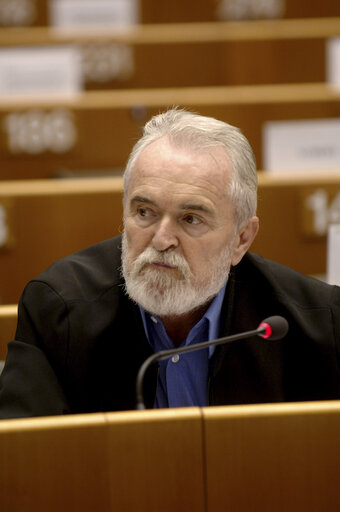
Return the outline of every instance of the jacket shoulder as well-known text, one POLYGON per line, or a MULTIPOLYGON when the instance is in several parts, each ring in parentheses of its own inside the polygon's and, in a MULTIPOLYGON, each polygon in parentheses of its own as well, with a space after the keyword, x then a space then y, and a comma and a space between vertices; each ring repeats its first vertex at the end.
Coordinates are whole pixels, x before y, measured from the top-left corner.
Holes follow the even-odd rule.
POLYGON ((27 287, 37 286, 44 284, 52 289, 66 301, 86 298, 86 300, 94 300, 108 290, 122 281, 120 273, 121 259, 121 237, 119 236, 98 243, 59 260, 54 263, 34 279, 28 283, 27 287))
POLYGON ((248 253, 242 261, 239 274, 242 279, 249 279, 256 286, 263 287, 258 291, 262 293, 267 289, 268 293, 273 294, 286 302, 294 303, 297 307, 310 308, 324 307, 332 304, 340 307, 340 287, 328 284, 318 279, 305 275, 279 263, 273 261, 256 254, 248 253))

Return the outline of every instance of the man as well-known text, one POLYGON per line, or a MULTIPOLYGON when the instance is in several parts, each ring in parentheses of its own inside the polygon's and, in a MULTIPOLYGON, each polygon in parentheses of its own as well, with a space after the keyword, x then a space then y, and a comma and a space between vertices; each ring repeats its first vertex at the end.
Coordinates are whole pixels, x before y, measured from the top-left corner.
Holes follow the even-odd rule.
POLYGON ((289 322, 289 332, 281 341, 269 342, 257 337, 174 357, 150 369, 146 376, 144 393, 147 407, 199 406, 340 398, 339 349, 340 319, 340 288, 327 285, 248 252, 260 224, 256 215, 256 195, 257 181, 255 160, 248 142, 238 129, 219 121, 176 109, 152 118, 132 152, 125 173, 124 216, 124 236, 105 241, 59 261, 27 285, 20 302, 16 340, 9 344, 9 352, 2 378, 0 397, 0 417, 12 417, 132 409, 135 405, 135 382, 138 369, 147 357, 161 349, 199 342, 256 328, 263 318, 276 314, 284 316, 289 322))

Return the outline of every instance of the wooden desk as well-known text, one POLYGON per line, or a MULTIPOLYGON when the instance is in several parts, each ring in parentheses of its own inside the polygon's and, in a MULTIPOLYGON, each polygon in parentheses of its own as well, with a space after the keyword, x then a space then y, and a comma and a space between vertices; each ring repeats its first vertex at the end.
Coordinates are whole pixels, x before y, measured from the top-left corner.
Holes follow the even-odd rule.
POLYGON ((335 401, 292 404, 275 404, 229 407, 189 408, 43 418, 20 420, 4 420, 0 422, 0 486, 1 504, 3 512, 42 512, 77 511, 81 510, 159 512, 176 511, 215 512, 230 510, 237 512, 256 510, 283 512, 289 510, 335 512, 339 510, 338 474, 340 467, 340 403, 335 401))

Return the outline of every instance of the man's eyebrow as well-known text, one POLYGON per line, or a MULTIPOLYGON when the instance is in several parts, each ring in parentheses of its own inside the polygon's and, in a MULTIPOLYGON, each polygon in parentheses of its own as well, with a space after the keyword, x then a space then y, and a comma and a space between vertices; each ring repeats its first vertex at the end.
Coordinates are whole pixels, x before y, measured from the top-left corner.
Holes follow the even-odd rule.
POLYGON ((211 209, 200 203, 185 203, 179 206, 183 210, 189 210, 198 211, 211 215, 213 215, 213 211, 211 209))
POLYGON ((146 197, 137 195, 137 196, 132 197, 130 201, 130 205, 132 205, 136 203, 143 203, 150 204, 156 206, 158 205, 152 200, 146 197))
MULTIPOLYGON (((191 211, 196 211, 200 212, 205 213, 208 215, 213 216, 214 214, 213 210, 201 203, 183 203, 178 207, 182 210, 191 211)), ((137 203, 140 203, 152 205, 156 207, 158 206, 156 202, 153 200, 149 198, 144 196, 136 195, 131 198, 130 202, 130 206, 132 206, 137 203)))

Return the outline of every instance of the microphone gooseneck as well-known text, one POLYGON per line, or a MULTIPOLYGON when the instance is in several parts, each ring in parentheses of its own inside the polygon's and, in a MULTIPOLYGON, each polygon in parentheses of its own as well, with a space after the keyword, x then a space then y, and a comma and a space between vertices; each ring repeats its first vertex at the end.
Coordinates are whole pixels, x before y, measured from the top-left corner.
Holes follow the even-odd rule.
POLYGON ((143 394, 143 386, 144 376, 150 365, 158 361, 167 359, 175 355, 202 349, 206 348, 213 345, 220 345, 239 340, 248 338, 255 335, 259 336, 267 340, 277 340, 283 338, 288 331, 288 323, 286 319, 280 316, 271 316, 261 322, 257 328, 253 330, 221 338, 191 345, 160 351, 153 354, 148 358, 144 362, 139 369, 136 380, 136 407, 139 411, 145 409, 143 394))

